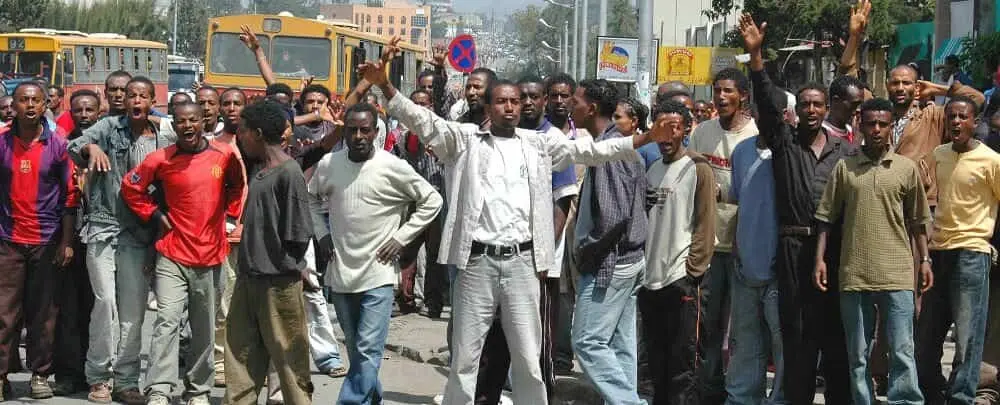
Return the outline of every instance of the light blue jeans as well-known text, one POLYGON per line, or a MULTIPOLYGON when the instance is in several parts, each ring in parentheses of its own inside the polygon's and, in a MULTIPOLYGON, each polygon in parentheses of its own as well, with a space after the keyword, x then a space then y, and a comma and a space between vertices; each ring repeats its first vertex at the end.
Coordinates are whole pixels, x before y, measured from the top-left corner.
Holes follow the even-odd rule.
MULTIPOLYGON (((585 374, 594 384, 606 403, 619 404, 646 404, 639 398, 637 390, 637 333, 636 328, 637 292, 643 281, 643 272, 639 271, 631 277, 613 277, 609 286, 605 288, 597 288, 595 274, 581 274, 578 285, 579 290, 575 307, 572 328, 572 341, 575 354, 585 374)), ((645 263, 641 261, 635 265, 645 267, 645 263)))
POLYGON ((332 295, 337 316, 344 332, 350 365, 348 373, 344 381, 337 401, 337 405, 372 404, 382 404, 382 386, 378 377, 388 331, 394 297, 394 290, 391 284, 358 293, 336 293, 332 295))
POLYGON ((889 384, 887 394, 888 404, 904 404, 918 405, 924 403, 924 398, 919 387, 915 356, 914 331, 915 300, 913 291, 902 291, 841 291, 840 296, 841 315, 845 331, 851 382, 850 380, 851 393, 854 405, 870 405, 876 403, 871 371, 867 363, 871 353, 876 317, 875 305, 878 305, 883 336, 887 338, 889 359, 889 384))
POLYGON ((779 318, 778 301, 779 295, 776 279, 758 284, 746 281, 737 268, 731 278, 731 301, 730 360, 731 367, 726 374, 726 405, 734 405, 787 404, 783 391, 784 365, 783 348, 779 318), (769 355, 773 358, 775 369, 775 378, 770 396, 766 395, 767 381, 767 370, 769 355))

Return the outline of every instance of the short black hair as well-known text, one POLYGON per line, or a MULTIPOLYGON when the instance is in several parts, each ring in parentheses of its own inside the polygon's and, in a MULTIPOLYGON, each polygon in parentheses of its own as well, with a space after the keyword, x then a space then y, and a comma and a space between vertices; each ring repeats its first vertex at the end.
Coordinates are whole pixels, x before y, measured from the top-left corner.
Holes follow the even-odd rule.
POLYGON ((47 88, 50 90, 55 89, 59 97, 63 97, 65 96, 65 92, 63 88, 59 86, 51 85, 47 88))
POLYGON ((37 81, 31 80, 27 80, 16 85, 14 89, 11 93, 12 96, 16 94, 18 90, 24 87, 35 87, 39 89, 41 93, 45 94, 45 86, 37 81))
POLYGON ((174 105, 173 108, 175 112, 179 109, 187 107, 194 108, 198 111, 199 115, 204 116, 204 111, 203 107, 199 104, 191 101, 187 101, 174 105))
POLYGON ((712 82, 713 86, 720 81, 725 80, 732 80, 735 84, 737 88, 741 93, 748 94, 749 92, 749 81, 746 75, 741 70, 734 68, 726 68, 719 71, 714 77, 712 82))
POLYGON ((603 117, 609 118, 613 116, 618 103, 618 92, 611 82, 603 79, 582 80, 579 85, 584 91, 584 97, 589 101, 597 104, 598 108, 598 114, 603 117))
POLYGON ((265 99, 251 104, 245 107, 241 112, 240 117, 249 129, 258 130, 262 135, 265 142, 270 145, 277 145, 281 144, 283 135, 287 127, 288 123, 284 107, 278 102, 265 99))
POLYGON ((680 96, 688 98, 693 100, 690 93, 686 91, 676 90, 672 90, 659 95, 656 98, 656 102, 659 103, 665 101, 674 99, 676 97, 680 97, 680 96))
POLYGON ((482 67, 477 68, 470 73, 470 76, 477 74, 483 74, 487 76, 488 82, 493 82, 498 80, 498 76, 497 76, 496 72, 488 68, 482 67))
POLYGON ((873 111, 884 111, 893 112, 893 105, 888 99, 882 98, 873 98, 862 103, 860 110, 863 117, 864 112, 873 111))
POLYGON ((844 100, 848 98, 848 90, 853 87, 862 92, 866 87, 863 82, 853 76, 847 75, 838 75, 831 83, 829 87, 829 96, 831 100, 834 98, 844 100))
POLYGON ((553 85, 560 84, 564 84, 569 86, 571 93, 575 92, 577 83, 571 76, 565 73, 560 73, 553 75, 549 76, 545 81, 544 85, 547 94, 553 85))
POLYGON ((221 95, 220 94, 218 90, 213 86, 209 85, 202 85, 202 86, 198 88, 195 92, 196 97, 200 92, 204 91, 208 91, 213 93, 217 96, 221 95))
POLYGON ((303 105, 305 104, 305 100, 307 95, 313 93, 319 93, 325 96, 328 100, 331 98, 331 94, 329 90, 324 86, 320 84, 311 84, 307 86, 300 92, 299 103, 303 105))
POLYGON ((177 92, 172 95, 168 101, 169 104, 177 104, 179 103, 175 103, 175 99, 179 97, 184 97, 187 101, 191 101, 192 99, 190 95, 186 93, 182 92, 177 92))
POLYGON ((808 82, 802 86, 796 91, 795 95, 797 99, 799 98, 804 91, 813 90, 820 92, 823 96, 824 100, 828 100, 828 93, 826 87, 819 83, 815 82, 808 82))
POLYGON ((965 103, 969 105, 973 108, 973 115, 978 116, 980 108, 978 104, 971 98, 967 96, 954 96, 949 99, 945 106, 946 108, 952 104, 957 103, 965 103))
POLYGON ((243 91, 243 90, 237 87, 230 87, 221 92, 220 97, 220 98, 231 92, 235 92, 241 95, 245 99, 246 99, 246 95, 243 91))
POLYGON ((916 79, 920 79, 919 65, 913 64, 914 65, 908 64, 900 64, 888 71, 891 76, 892 71, 899 69, 905 69, 911 71, 916 79))
POLYGON ((100 103, 101 98, 95 91, 87 89, 81 89, 73 92, 70 97, 70 103, 72 104, 75 99, 82 97, 92 97, 96 99, 100 103))
POLYGON ((493 94, 496 88, 503 86, 510 86, 514 88, 520 94, 520 88, 517 84, 505 79, 500 80, 496 80, 492 81, 490 85, 485 89, 484 96, 485 100, 484 105, 492 105, 493 101, 493 94))
POLYGON ((137 83, 141 83, 149 87, 151 96, 155 96, 155 86, 151 80, 148 77, 139 75, 141 76, 135 76, 130 79, 126 86, 126 89, 133 84, 137 83))
POLYGON ((623 98, 618 101, 618 105, 624 105, 628 107, 630 116, 638 121, 637 122, 638 129, 644 132, 648 130, 648 121, 649 109, 644 104, 633 98, 623 98))
POLYGON ((522 76, 517 82, 518 85, 528 84, 532 83, 543 84, 543 80, 539 77, 535 75, 525 75, 527 76, 522 76))
POLYGON ((292 89, 289 85, 282 83, 272 83, 266 87, 265 95, 268 96, 279 94, 286 94, 290 98, 294 97, 294 93, 292 89))
POLYGON ((658 116, 662 114, 678 114, 682 116, 685 127, 690 126, 692 122, 692 115, 689 109, 683 103, 668 99, 655 105, 652 111, 652 117, 654 122, 658 116))
POLYGON ((345 121, 351 114, 358 113, 369 113, 371 117, 372 128, 377 128, 378 112, 375 107, 370 104, 366 103, 356 103, 346 109, 344 115, 345 121))
POLYGON ((420 82, 424 78, 430 76, 435 78, 435 81, 437 76, 434 71, 430 70, 423 70, 418 74, 417 78, 417 82, 420 82))
POLYGON ((116 78, 123 77, 131 80, 133 77, 131 73, 122 70, 118 70, 111 73, 106 77, 105 84, 107 87, 111 80, 116 78))
POLYGON ((421 89, 417 89, 410 93, 409 98, 412 100, 415 96, 419 94, 423 94, 425 95, 432 100, 433 100, 433 96, 428 91, 421 89))

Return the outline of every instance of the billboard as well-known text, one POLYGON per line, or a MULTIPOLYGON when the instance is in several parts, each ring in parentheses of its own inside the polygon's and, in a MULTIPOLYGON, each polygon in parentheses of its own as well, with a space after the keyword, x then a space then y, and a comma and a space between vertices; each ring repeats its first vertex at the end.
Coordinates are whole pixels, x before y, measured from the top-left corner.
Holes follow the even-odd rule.
POLYGON ((735 48, 698 47, 660 47, 658 54, 657 82, 679 81, 689 85, 709 85, 716 73, 725 68, 738 67, 736 56, 742 52, 735 48))
MULTIPOLYGON (((596 78, 610 81, 623 82, 634 82, 638 80, 638 39, 617 37, 597 36, 597 59, 596 78)), ((653 62, 652 72, 656 71, 655 55, 651 55, 653 62)), ((659 41, 654 39, 654 50, 658 47, 659 41)))

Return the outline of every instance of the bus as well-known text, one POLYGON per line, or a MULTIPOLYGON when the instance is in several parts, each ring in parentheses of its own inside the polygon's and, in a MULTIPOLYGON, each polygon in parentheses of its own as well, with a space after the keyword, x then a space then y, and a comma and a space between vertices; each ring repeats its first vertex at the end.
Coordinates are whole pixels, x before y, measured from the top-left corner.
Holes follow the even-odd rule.
MULTIPOLYGON (((286 13, 275 15, 263 15, 259 14, 223 16, 210 19, 207 33, 205 83, 218 88, 239 87, 252 96, 262 95, 266 86, 257 66, 255 57, 239 39, 242 24, 248 25, 257 36, 278 81, 286 84, 297 90, 303 77, 314 76, 313 84, 323 84, 334 94, 346 96, 361 79, 355 67, 364 61, 377 60, 391 38, 361 32, 352 24, 318 19, 298 18, 286 13)), ((390 66, 390 81, 406 94, 415 89, 417 75, 422 68, 426 50, 414 44, 400 43, 401 53, 390 66)))
POLYGON ((89 89, 103 95, 105 78, 113 71, 121 70, 148 77, 156 87, 155 107, 162 109, 166 106, 167 94, 167 45, 158 42, 128 39, 125 35, 109 33, 88 34, 76 31, 30 28, 18 32, 0 34, 0 72, 3 76, 3 86, 9 95, 19 83, 30 80, 37 80, 64 88, 66 94, 63 107, 68 110, 71 92, 82 89, 89 89))
POLYGON ((176 93, 185 93, 194 98, 193 87, 195 83, 203 82, 204 66, 200 60, 176 55, 168 55, 168 100, 176 93))

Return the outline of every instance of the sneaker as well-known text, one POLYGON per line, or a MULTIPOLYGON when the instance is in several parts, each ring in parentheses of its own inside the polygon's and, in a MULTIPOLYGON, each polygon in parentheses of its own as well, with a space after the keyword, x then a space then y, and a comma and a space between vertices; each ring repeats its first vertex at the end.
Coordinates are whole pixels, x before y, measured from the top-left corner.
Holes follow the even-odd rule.
POLYGON ((501 394, 499 405, 513 405, 513 401, 511 397, 512 394, 506 391, 501 394))
POLYGON ((216 371, 214 377, 214 386, 217 387, 226 387, 226 382, 225 373, 220 371, 216 371))
POLYGON ((340 366, 341 367, 336 367, 331 369, 324 373, 333 378, 340 378, 346 376, 348 372, 347 368, 340 366))
POLYGON ((48 382, 48 378, 49 377, 37 374, 33 374, 30 380, 30 397, 33 399, 46 399, 54 396, 53 390, 48 382))
POLYGON ((147 400, 146 405, 170 405, 170 399, 162 393, 154 392, 149 395, 147 400))
POLYGON ((199 395, 197 396, 192 397, 187 401, 187 405, 210 405, 209 399, 208 395, 199 395))
POLYGON ((147 403, 146 397, 140 392, 138 388, 131 388, 115 392, 112 395, 112 400, 123 403, 126 405, 142 405, 147 403))
POLYGON ((106 383, 99 383, 90 386, 89 390, 88 399, 90 402, 104 404, 110 403, 112 401, 110 384, 106 383))
POLYGON ((148 298, 147 303, 147 309, 150 311, 157 311, 158 309, 158 302, 155 296, 151 294, 148 298))
POLYGON ((69 396, 80 392, 87 391, 89 387, 85 382, 68 380, 59 381, 58 378, 52 385, 54 395, 59 396, 69 396))
POLYGON ((434 396, 433 401, 432 400, 433 405, 442 405, 443 403, 444 395, 439 394, 434 396))

